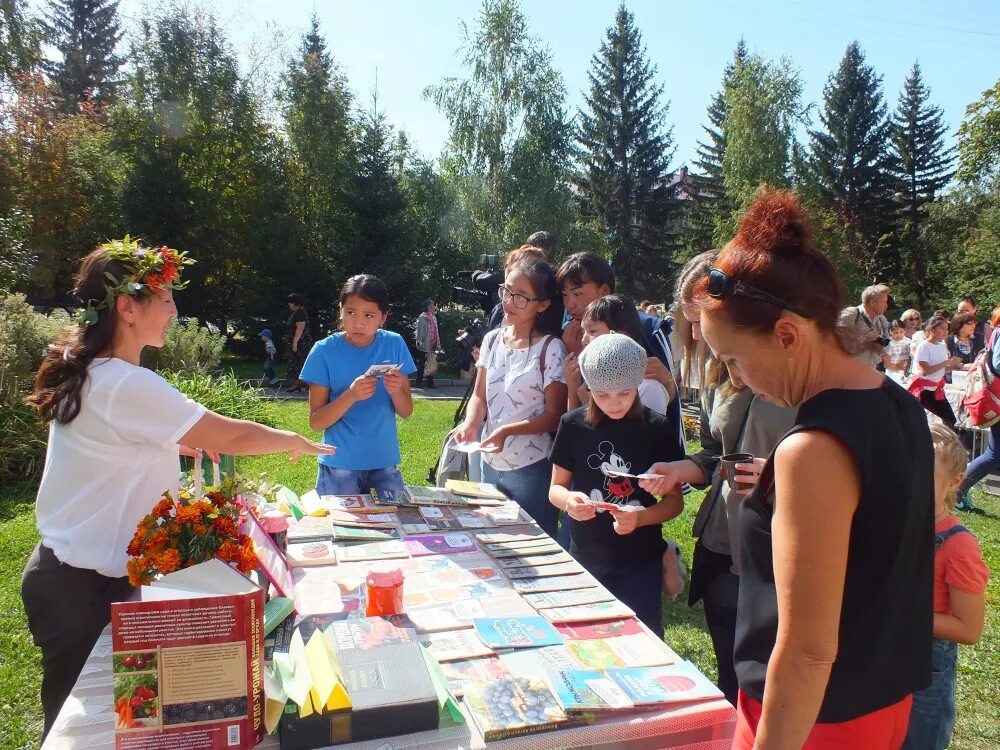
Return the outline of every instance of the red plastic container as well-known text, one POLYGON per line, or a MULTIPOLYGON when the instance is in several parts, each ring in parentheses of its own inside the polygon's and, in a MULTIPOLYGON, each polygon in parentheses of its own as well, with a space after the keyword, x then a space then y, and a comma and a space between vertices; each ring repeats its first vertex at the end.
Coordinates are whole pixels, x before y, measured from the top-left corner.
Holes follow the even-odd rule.
POLYGON ((366 613, 367 617, 397 615, 403 613, 403 588, 404 576, 402 570, 397 568, 379 568, 370 570, 366 579, 366 586, 367 604, 366 613))

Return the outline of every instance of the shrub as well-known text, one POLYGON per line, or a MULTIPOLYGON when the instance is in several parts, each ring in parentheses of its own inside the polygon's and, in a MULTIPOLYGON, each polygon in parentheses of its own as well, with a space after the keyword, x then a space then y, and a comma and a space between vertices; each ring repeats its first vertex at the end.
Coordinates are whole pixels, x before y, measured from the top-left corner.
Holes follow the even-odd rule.
POLYGON ((68 316, 61 314, 47 317, 34 311, 21 294, 11 294, 0 298, 0 399, 18 400, 29 392, 32 386, 35 372, 40 364, 48 346, 58 335, 63 327, 70 322, 68 316))
POLYGON ((256 390, 244 387, 231 373, 220 375, 212 375, 204 370, 192 373, 161 372, 166 380, 187 396, 212 411, 231 418, 248 420, 272 426, 276 425, 276 414, 272 404, 261 400, 256 390))
POLYGON ((142 364, 161 373, 170 372, 191 374, 217 368, 220 364, 226 339, 225 335, 214 331, 205 326, 200 326, 196 318, 190 318, 183 322, 175 322, 169 329, 164 347, 160 349, 147 348, 143 353, 142 364))
POLYGON ((19 397, 6 401, 0 400, 0 491, 36 478, 44 465, 47 441, 47 432, 45 427, 39 420, 36 412, 19 397))

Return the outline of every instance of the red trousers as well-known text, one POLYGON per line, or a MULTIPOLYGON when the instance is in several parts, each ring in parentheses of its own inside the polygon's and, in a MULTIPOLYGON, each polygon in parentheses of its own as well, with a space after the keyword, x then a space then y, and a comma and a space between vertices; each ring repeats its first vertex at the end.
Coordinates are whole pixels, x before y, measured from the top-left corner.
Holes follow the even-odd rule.
MULTIPOLYGON (((845 722, 815 724, 806 739, 803 750, 899 750, 905 738, 913 696, 908 696, 898 703, 845 722)), ((752 750, 763 706, 741 690, 738 697, 737 723, 732 750, 752 750)))

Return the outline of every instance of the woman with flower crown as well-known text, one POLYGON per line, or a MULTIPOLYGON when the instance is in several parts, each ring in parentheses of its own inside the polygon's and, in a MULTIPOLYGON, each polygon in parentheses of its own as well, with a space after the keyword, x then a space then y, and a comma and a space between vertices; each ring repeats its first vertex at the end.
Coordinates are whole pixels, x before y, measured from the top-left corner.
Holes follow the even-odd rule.
POLYGON ((296 434, 218 415, 184 396, 156 373, 139 365, 144 346, 162 347, 177 312, 172 291, 182 288, 180 272, 194 261, 168 247, 148 248, 128 237, 100 246, 84 258, 76 279, 75 295, 83 305, 77 325, 51 346, 39 370, 29 402, 50 425, 46 462, 37 497, 36 518, 41 538, 24 569, 21 593, 34 643, 42 650, 42 698, 46 736, 100 634, 110 620, 110 603, 128 598, 133 591, 126 576, 127 548, 137 524, 166 490, 178 496, 180 451, 190 455, 203 451, 244 455, 287 452, 293 461, 303 454, 321 455, 335 450, 296 434))

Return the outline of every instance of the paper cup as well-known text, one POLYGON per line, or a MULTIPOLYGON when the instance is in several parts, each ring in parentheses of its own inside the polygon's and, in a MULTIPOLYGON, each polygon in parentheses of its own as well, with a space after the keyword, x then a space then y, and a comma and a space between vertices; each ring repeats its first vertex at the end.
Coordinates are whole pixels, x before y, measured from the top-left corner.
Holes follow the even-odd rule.
POLYGON ((736 464, 752 463, 755 457, 753 454, 743 453, 735 453, 722 456, 720 460, 722 464, 725 478, 730 488, 739 492, 746 492, 751 488, 747 485, 739 484, 735 482, 735 477, 739 473, 736 468, 736 464))

